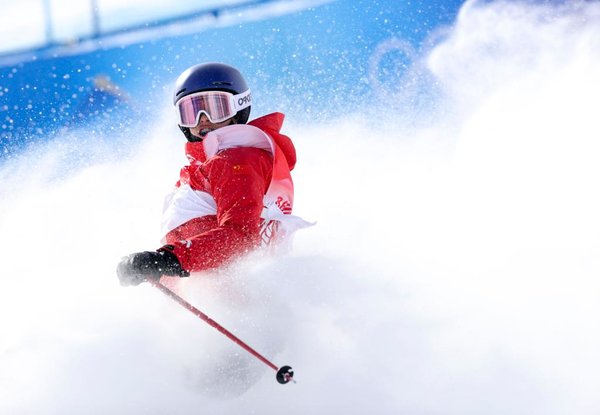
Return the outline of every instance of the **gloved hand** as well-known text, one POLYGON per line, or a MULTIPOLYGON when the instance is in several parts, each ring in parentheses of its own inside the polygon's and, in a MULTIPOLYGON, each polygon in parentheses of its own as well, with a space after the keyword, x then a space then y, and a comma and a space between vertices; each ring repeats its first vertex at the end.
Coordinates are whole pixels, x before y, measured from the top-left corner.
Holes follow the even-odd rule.
POLYGON ((164 275, 185 277, 189 276, 189 272, 183 270, 176 256, 171 252, 163 250, 157 251, 148 251, 135 253, 123 258, 117 268, 117 274, 122 286, 137 285, 150 279, 157 280, 164 275))

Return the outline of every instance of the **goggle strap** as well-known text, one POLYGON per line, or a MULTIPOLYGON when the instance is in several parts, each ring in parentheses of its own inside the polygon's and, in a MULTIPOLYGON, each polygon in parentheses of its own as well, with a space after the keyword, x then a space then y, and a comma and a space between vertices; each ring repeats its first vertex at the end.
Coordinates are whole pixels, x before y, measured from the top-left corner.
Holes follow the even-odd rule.
POLYGON ((234 100, 234 104, 236 111, 236 112, 240 110, 244 109, 250 106, 251 104, 251 90, 249 89, 244 92, 233 96, 234 100))

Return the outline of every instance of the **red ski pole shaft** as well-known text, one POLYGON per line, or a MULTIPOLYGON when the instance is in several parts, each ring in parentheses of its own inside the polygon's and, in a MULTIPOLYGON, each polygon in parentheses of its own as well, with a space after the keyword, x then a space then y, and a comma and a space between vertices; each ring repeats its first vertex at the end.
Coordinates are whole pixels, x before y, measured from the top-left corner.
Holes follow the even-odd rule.
MULTIPOLYGON (((249 346, 225 328, 175 293, 168 288, 157 281, 149 280, 154 286, 188 310, 211 326, 215 328, 234 342, 276 371, 279 371, 279 368, 249 346)), ((290 380, 291 376, 289 376, 290 380)))

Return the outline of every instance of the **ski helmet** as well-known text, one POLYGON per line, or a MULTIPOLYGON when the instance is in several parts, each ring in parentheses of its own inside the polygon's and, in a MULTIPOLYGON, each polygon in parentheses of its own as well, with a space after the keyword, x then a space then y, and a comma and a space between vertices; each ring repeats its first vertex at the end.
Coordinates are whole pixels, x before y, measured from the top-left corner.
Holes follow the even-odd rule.
MULTIPOLYGON (((173 101, 174 105, 185 96, 199 92, 210 91, 219 91, 228 92, 237 95, 250 91, 241 73, 235 68, 227 64, 212 62, 192 66, 184 71, 176 81, 174 92, 173 101)), ((234 122, 237 124, 245 124, 248 120, 250 114, 251 106, 239 110, 234 116, 234 122)), ((180 126, 180 128, 188 140, 192 139, 189 128, 180 126)))

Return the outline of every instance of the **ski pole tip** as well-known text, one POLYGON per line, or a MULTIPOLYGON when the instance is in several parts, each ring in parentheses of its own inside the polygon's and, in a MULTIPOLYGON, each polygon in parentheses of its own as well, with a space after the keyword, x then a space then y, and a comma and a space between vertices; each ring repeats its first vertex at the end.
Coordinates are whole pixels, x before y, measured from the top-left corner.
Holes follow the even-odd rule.
POLYGON ((287 366, 282 366, 277 372, 276 377, 277 381, 281 384, 285 384, 291 381, 295 383, 293 379, 294 374, 293 369, 289 366, 285 365, 287 366))

